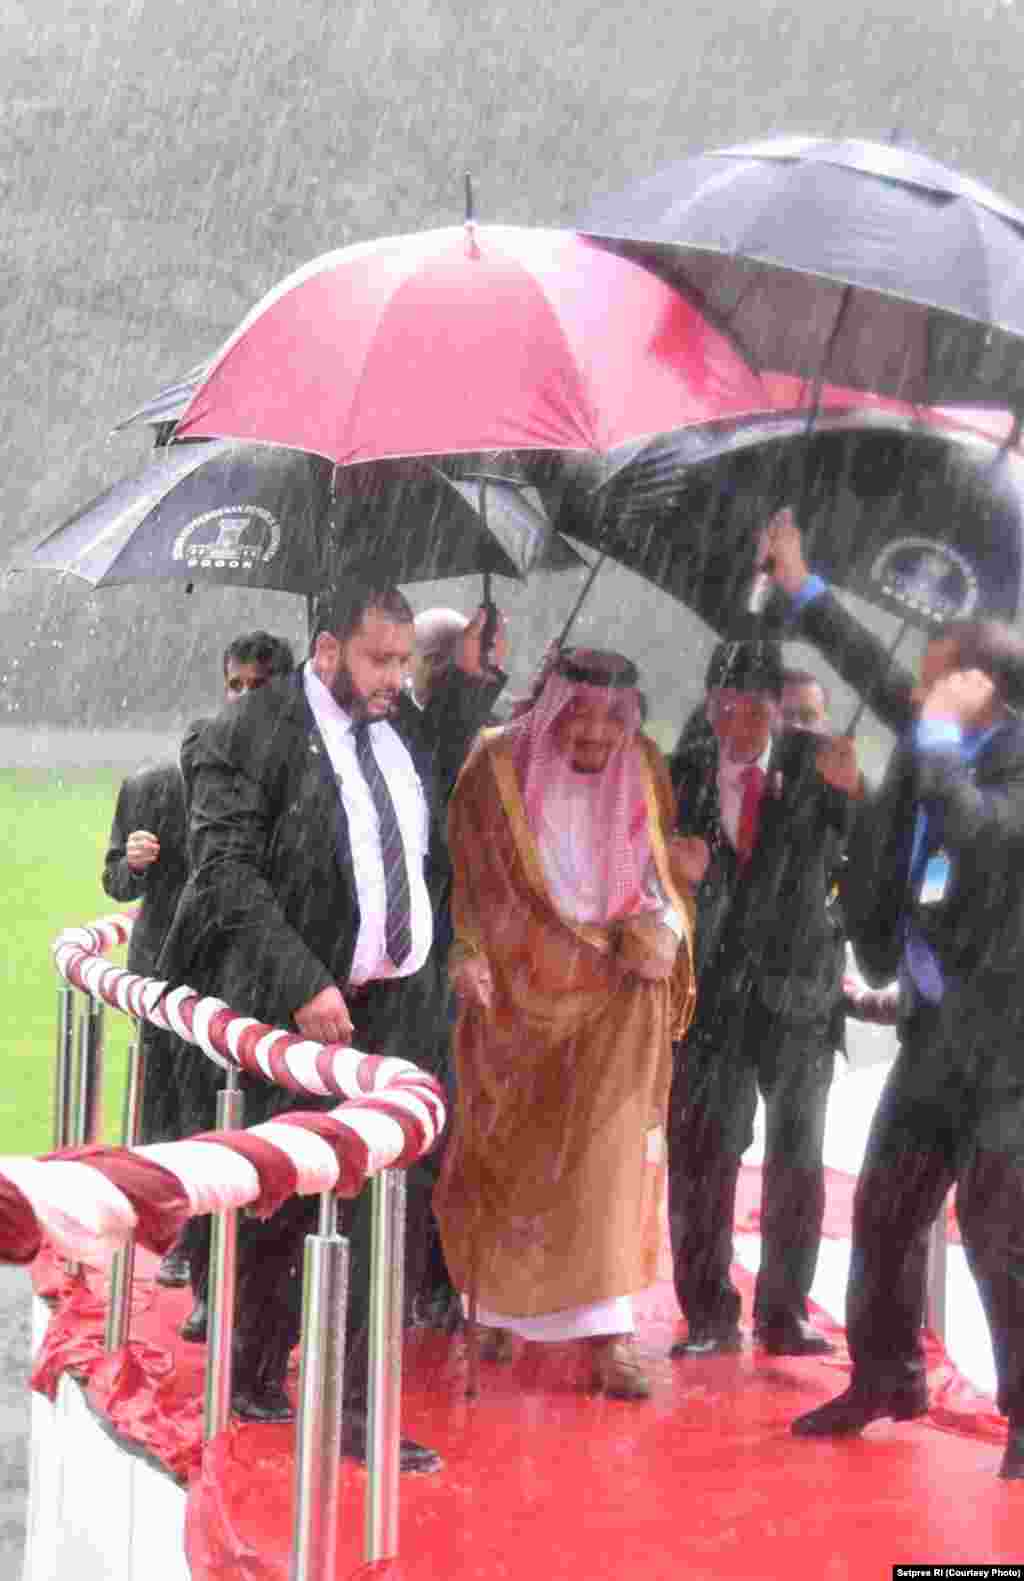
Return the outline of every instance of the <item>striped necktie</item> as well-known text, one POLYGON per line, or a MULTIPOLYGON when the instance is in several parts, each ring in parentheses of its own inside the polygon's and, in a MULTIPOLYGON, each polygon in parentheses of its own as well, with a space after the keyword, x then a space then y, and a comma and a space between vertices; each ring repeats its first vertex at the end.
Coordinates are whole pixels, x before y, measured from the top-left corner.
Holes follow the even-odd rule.
POLYGON ((388 956, 396 967, 400 967, 412 950, 410 887, 405 851, 394 803, 371 743, 369 721, 361 721, 353 729, 357 760, 370 791, 377 812, 386 897, 385 937, 388 956))

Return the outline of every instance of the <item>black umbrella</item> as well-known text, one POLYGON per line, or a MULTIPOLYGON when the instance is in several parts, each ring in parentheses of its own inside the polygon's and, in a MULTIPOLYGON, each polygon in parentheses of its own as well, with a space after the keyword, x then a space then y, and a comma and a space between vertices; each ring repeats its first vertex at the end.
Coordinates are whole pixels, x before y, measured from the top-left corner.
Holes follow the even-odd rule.
POLYGON ((479 574, 524 581, 533 570, 573 570, 586 562, 554 531, 539 494, 526 480, 496 466, 477 468, 463 459, 456 476, 426 461, 412 460, 374 463, 341 473, 332 549, 332 568, 341 575, 367 564, 403 583, 479 574))
POLYGON ((307 593, 323 584, 333 466, 319 458, 281 448, 212 441, 167 446, 144 470, 113 485, 54 530, 22 562, 24 568, 44 568, 78 576, 98 587, 152 580, 230 584, 307 593))
POLYGON ((582 465, 536 477, 559 530, 596 547, 682 601, 716 630, 729 634, 752 573, 758 531, 774 509, 801 496, 801 521, 810 560, 829 581, 901 616, 906 623, 928 631, 959 615, 989 614, 1016 620, 1022 603, 1024 495, 1024 457, 964 428, 917 425, 875 412, 827 413, 809 438, 801 414, 748 420, 666 435, 618 454, 619 468, 610 478, 582 465))
POLYGON ((494 575, 523 582, 534 570, 561 571, 583 567, 587 563, 554 529, 539 494, 515 468, 511 455, 483 464, 482 458, 451 458, 449 465, 455 475, 423 459, 411 458, 344 469, 337 508, 331 558, 332 574, 337 579, 372 567, 400 584, 478 574, 483 576, 482 606, 488 615, 481 638, 485 665, 495 636, 498 615, 490 587, 494 575))
POLYGON ((156 445, 161 446, 170 442, 179 419, 186 409, 209 366, 209 361, 204 361, 193 368, 182 378, 163 388, 153 397, 116 425, 113 432, 118 432, 137 423, 144 423, 154 428, 156 445))
POLYGON ((918 403, 987 403, 1020 411, 1024 405, 1024 213, 973 180, 907 147, 857 140, 780 137, 707 153, 666 167, 615 196, 594 203, 579 228, 617 251, 646 263, 695 298, 712 321, 727 329, 754 367, 890 394, 918 403))
POLYGON ((586 562, 553 531, 537 493, 521 478, 470 469, 468 457, 452 461, 464 474, 455 478, 426 462, 377 463, 340 472, 324 459, 282 448, 221 441, 171 443, 142 472, 117 483, 55 530, 20 564, 80 576, 96 587, 151 580, 237 584, 303 593, 310 602, 348 574, 371 572, 401 583, 483 573, 485 604, 494 617, 483 638, 486 654, 496 618, 489 584, 494 575, 524 580, 533 569, 572 569, 586 562))

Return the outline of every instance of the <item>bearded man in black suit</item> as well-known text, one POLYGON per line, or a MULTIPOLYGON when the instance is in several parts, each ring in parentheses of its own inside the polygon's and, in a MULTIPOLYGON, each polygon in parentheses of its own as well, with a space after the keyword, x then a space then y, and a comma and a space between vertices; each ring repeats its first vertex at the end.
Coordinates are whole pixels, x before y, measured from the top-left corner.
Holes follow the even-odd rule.
MULTIPOLYGON (((459 672, 423 714, 404 698, 403 683, 415 640, 412 610, 397 588, 363 586, 352 581, 325 603, 307 664, 208 724, 190 758, 192 871, 161 959, 161 974, 223 999, 240 1011, 322 1042, 351 1042, 370 1053, 408 1058, 436 1075, 446 1044, 440 964, 431 953, 433 902, 448 889, 448 858, 438 815, 447 754, 468 738, 467 710, 489 708, 489 687, 467 688, 459 672)), ((285 1420, 293 1413, 284 1387, 289 1353, 299 1335, 301 1243, 315 1223, 315 1204, 295 1197, 264 1224, 248 1218, 240 1224, 233 1396, 235 1414, 254 1421, 285 1420)), ((351 1258, 343 1448, 359 1458, 365 1453, 369 1279, 369 1191, 343 1211, 351 1258)), ((407 1173, 406 1279, 410 1292, 419 1285, 432 1177, 429 1161, 407 1173)), ((287 1109, 316 1107, 315 1100, 244 1079, 247 1126, 287 1109)), ((433 1452, 404 1439, 400 1456, 404 1468, 431 1469, 439 1463, 433 1452)), ((193 1283, 201 1285, 207 1251, 194 1247, 193 1283)))
POLYGON ((928 1232, 953 1185, 966 1253, 990 1325, 1001 1409, 1010 1422, 1000 1476, 1024 1479, 1024 1074, 1020 1046, 1024 996, 1024 750, 1024 637, 996 620, 957 620, 938 631, 923 653, 917 683, 808 570, 793 516, 783 511, 770 525, 762 546, 798 620, 800 635, 812 641, 899 736, 882 787, 858 809, 843 886, 843 909, 862 971, 876 985, 900 975, 900 1048, 874 1117, 855 1197, 851 1270, 847 1292, 847 1337, 854 1368, 851 1386, 834 1400, 795 1420, 797 1436, 853 1436, 877 1418, 916 1418, 928 1409, 921 1327, 925 1310, 928 1232))
POLYGON ((754 1302, 755 1336, 771 1354, 827 1352, 829 1344, 807 1321, 807 1298, 816 1267, 824 1206, 823 1139, 827 1101, 841 1029, 840 1012, 844 943, 830 891, 849 817, 847 791, 858 788, 855 773, 846 789, 825 782, 821 767, 833 748, 816 734, 779 730, 783 673, 778 643, 751 640, 722 643, 713 653, 706 680, 706 712, 712 735, 685 741, 671 760, 681 836, 703 840, 710 851, 707 870, 697 892, 697 1011, 685 1041, 677 1046, 669 1115, 669 1213, 676 1291, 689 1333, 672 1347, 672 1356, 704 1357, 741 1348, 740 1297, 730 1277, 735 1196, 742 1155, 752 1140, 758 1089, 766 1102, 766 1132, 762 1198, 762 1255, 754 1302))

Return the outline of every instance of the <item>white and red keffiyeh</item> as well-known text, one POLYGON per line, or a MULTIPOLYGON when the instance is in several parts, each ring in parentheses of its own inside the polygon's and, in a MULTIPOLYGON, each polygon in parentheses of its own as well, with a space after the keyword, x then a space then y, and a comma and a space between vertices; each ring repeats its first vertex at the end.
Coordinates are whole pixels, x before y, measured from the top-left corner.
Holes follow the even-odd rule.
POLYGON ((586 872, 585 905, 570 904, 570 874, 563 884, 549 862, 544 862, 556 901, 579 921, 604 924, 663 904, 650 885, 653 858, 647 826, 647 797, 642 748, 638 740, 642 714, 634 666, 617 655, 578 649, 566 652, 550 672, 533 706, 506 727, 530 828, 541 851, 554 830, 570 828, 576 850, 571 865, 576 875, 586 872), (576 772, 556 742, 555 727, 563 711, 581 697, 613 702, 626 728, 621 744, 613 750, 604 771, 590 776, 576 772))

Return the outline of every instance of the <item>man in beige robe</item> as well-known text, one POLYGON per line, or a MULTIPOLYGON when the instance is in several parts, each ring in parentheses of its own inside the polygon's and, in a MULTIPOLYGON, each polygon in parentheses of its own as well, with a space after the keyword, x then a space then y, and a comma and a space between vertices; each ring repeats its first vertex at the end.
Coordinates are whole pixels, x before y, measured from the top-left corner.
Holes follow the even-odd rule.
POLYGON ((664 1181, 664 1131, 673 1038, 679 1038, 693 1011, 691 887, 707 857, 701 841, 673 841, 674 806, 666 767, 654 744, 641 733, 636 668, 619 655, 576 649, 561 656, 531 708, 507 726, 483 734, 460 777, 450 807, 450 844, 454 870, 452 978, 460 1006, 454 1046, 458 1100, 453 1135, 435 1201, 448 1266, 484 1334, 484 1355, 509 1360, 518 1338, 542 1341, 587 1340, 592 1347, 593 1385, 619 1397, 643 1398, 650 1390, 634 1348, 632 1296, 655 1279, 664 1181))

